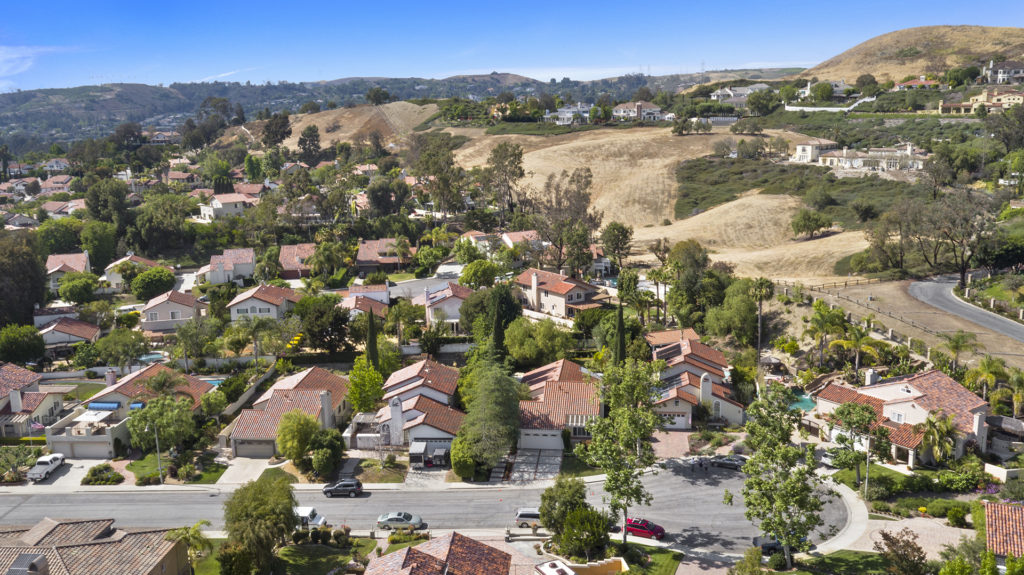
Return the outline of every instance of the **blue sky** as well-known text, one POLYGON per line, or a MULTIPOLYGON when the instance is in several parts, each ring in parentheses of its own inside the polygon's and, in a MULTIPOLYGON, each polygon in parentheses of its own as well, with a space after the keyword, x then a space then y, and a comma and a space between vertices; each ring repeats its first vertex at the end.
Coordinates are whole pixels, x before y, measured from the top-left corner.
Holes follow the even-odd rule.
POLYGON ((601 2, 513 2, 345 1, 301 2, 157 0, 113 1, 15 0, 4 6, 0 29, 0 91, 118 82, 162 83, 218 80, 263 82, 327 80, 350 76, 439 77, 468 73, 513 72, 541 79, 569 77, 586 80, 639 71, 656 75, 699 71, 702 61, 707 69, 812 65, 879 34, 903 28, 935 24, 1024 25, 1024 1, 1003 0, 977 5, 956 1, 863 0, 858 2, 751 1, 601 2))

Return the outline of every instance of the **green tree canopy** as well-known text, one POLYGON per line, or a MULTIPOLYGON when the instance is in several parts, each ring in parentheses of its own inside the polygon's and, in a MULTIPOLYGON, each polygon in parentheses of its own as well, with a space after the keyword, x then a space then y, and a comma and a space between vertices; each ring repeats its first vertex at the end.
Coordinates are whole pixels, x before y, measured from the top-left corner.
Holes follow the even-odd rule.
POLYGON ((582 479, 559 474, 553 486, 549 487, 541 494, 540 517, 540 523, 557 538, 561 535, 567 517, 570 512, 577 509, 590 507, 586 500, 586 486, 582 479))
POLYGON ((310 441, 314 434, 321 428, 317 419, 297 408, 282 415, 278 428, 277 443, 278 449, 283 456, 296 463, 305 457, 309 450, 310 441))
POLYGON ((501 270, 498 265, 490 261, 482 259, 478 259, 469 263, 463 270, 459 280, 459 283, 475 290, 484 287, 489 287, 493 286, 495 279, 501 270))
POLYGON ((41 358, 45 352, 45 342, 35 326, 27 325, 20 326, 15 324, 9 324, 0 329, 0 361, 24 364, 41 358))
POLYGON ((92 269, 98 273, 103 271, 108 264, 113 260, 116 253, 117 237, 117 229, 114 224, 96 221, 90 221, 85 223, 80 235, 82 249, 88 251, 92 269))
POLYGON ((174 274, 169 269, 162 267, 154 267, 139 274, 132 282, 132 292, 140 301, 147 301, 174 288, 175 282, 174 274))
POLYGON ((510 324, 505 332, 504 343, 511 356, 521 368, 528 369, 552 362, 564 356, 566 352, 574 347, 575 341, 570 332, 562 330, 550 319, 534 322, 524 317, 519 317, 510 324))
POLYGON ((95 299, 95 292, 99 286, 99 277, 90 272, 68 272, 61 277, 59 283, 59 294, 62 299, 77 304, 83 304, 95 299))
POLYGON ((47 219, 37 228, 36 233, 40 246, 47 254, 61 254, 77 252, 80 245, 80 235, 84 226, 83 222, 76 218, 47 219))
POLYGON ((349 387, 348 400, 354 412, 369 412, 374 410, 383 396, 383 378, 380 373, 376 371, 364 354, 357 357, 349 376, 349 387))
POLYGON ((808 234, 811 239, 819 231, 830 227, 832 223, 831 219, 819 212, 806 209, 802 209, 792 218, 791 227, 796 235, 808 234))
POLYGON ((97 341, 95 345, 96 351, 100 359, 107 365, 115 365, 122 368, 122 373, 126 372, 125 368, 149 350, 148 342, 142 333, 119 327, 97 341))
POLYGON ((155 448, 157 433, 162 449, 166 449, 171 446, 180 446, 195 433, 195 422, 193 418, 191 399, 177 399, 167 396, 162 396, 147 401, 143 409, 134 411, 127 423, 133 445, 145 451, 155 448))
POLYGON ((468 412, 458 432, 478 466, 489 468, 494 466, 518 438, 519 426, 519 384, 494 363, 476 367, 474 374, 476 380, 473 399, 468 406, 468 412))
POLYGON ((316 296, 305 296, 296 305, 294 313, 301 318, 304 335, 314 347, 333 353, 347 345, 348 327, 350 318, 349 310, 338 306, 339 298, 333 294, 323 294, 316 296))
POLYGON ((43 262, 36 253, 36 240, 34 234, 23 231, 14 232, 0 229, 0 270, 4 270, 0 275, 0 326, 11 323, 22 324, 33 324, 33 304, 43 303, 46 294, 47 280, 43 262))
POLYGON ((298 505, 291 486, 286 479, 281 478, 273 479, 268 477, 246 483, 232 493, 224 504, 224 520, 230 543, 237 544, 245 550, 258 572, 263 573, 268 571, 273 560, 275 546, 279 542, 299 524, 293 508, 298 505))

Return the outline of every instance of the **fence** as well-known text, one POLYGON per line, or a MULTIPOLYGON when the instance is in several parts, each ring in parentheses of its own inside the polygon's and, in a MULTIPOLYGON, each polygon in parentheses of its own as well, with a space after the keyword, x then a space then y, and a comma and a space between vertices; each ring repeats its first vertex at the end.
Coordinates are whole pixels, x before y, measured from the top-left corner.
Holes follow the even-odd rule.
POLYGON ((223 412, 229 415, 233 415, 246 404, 261 387, 261 385, 275 374, 276 368, 276 363, 272 363, 270 368, 263 374, 259 376, 254 376, 254 380, 250 380, 250 385, 235 402, 229 405, 223 412))

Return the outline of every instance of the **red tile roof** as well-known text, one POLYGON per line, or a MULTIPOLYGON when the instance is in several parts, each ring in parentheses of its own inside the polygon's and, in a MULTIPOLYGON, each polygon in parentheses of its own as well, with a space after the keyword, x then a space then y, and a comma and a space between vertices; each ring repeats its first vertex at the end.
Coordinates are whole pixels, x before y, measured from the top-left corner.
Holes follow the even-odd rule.
POLYGON ((262 284, 237 295, 228 305, 229 308, 253 298, 277 306, 282 306, 286 300, 296 304, 303 297, 290 288, 284 288, 262 284))
POLYGON ((929 412, 938 411, 954 416, 954 423, 959 430, 964 433, 973 433, 974 411, 987 406, 985 401, 939 370, 926 371, 904 379, 883 385, 908 385, 924 394, 914 399, 917 404, 929 412))
POLYGON ((225 270, 233 270, 235 264, 250 264, 255 263, 255 253, 253 248, 240 248, 236 249, 225 249, 222 255, 215 255, 210 258, 210 269, 216 269, 217 264, 223 264, 225 270))
POLYGON ((350 294, 386 292, 388 291, 388 286, 383 284, 373 284, 369 285, 351 285, 348 290, 350 294))
POLYGON ((78 253, 74 254, 52 254, 48 256, 45 267, 48 273, 56 270, 81 272, 88 271, 88 256, 84 253, 78 253))
POLYGON ((564 429, 568 423, 569 416, 576 415, 588 417, 599 415, 600 407, 595 385, 590 382, 581 382, 558 381, 545 383, 543 395, 535 400, 520 400, 520 413, 521 429, 564 429))
POLYGON ((564 275, 533 268, 529 268, 517 276, 515 283, 524 288, 532 288, 532 275, 536 272, 538 281, 538 287, 543 290, 563 295, 578 287, 588 291, 596 291, 595 287, 585 282, 564 275))
POLYGON ((138 371, 123 377, 114 385, 102 390, 91 398, 92 401, 99 401, 105 396, 116 393, 120 394, 132 399, 149 398, 155 397, 155 394, 146 387, 145 381, 161 372, 171 372, 182 378, 184 382, 175 388, 175 396, 186 396, 193 401, 193 411, 200 408, 202 395, 212 390, 214 386, 208 382, 186 374, 181 374, 162 364, 154 363, 138 371))
POLYGON ((7 397, 11 391, 20 390, 38 383, 42 379, 42 375, 28 370, 11 363, 0 363, 0 397, 7 397))
POLYGON ((695 406, 700 403, 697 396, 689 392, 685 391, 683 386, 675 387, 669 390, 665 397, 654 403, 657 404, 665 403, 671 400, 680 399, 690 404, 695 406))
POLYGON ((134 263, 148 268, 157 267, 160 265, 158 262, 133 254, 121 258, 107 265, 105 270, 112 270, 122 263, 130 261, 134 263))
POLYGON ((521 382, 529 386, 550 381, 585 381, 587 378, 584 374, 583 368, 578 364, 566 359, 562 359, 552 363, 542 366, 524 374, 521 379, 521 382))
POLYGON ((226 194, 218 194, 214 195, 211 201, 215 200, 219 202, 222 206, 231 203, 242 203, 253 204, 258 202, 258 199, 244 194, 234 193, 230 193, 226 194))
MULTIPOLYGON (((470 295, 474 293, 474 290, 465 286, 452 282, 447 282, 444 286, 429 292, 430 306, 438 304, 450 298, 454 298, 462 300, 466 300, 470 295)), ((413 305, 422 305, 427 306, 426 294, 419 294, 412 299, 413 305)))
POLYGON ((300 372, 282 378, 277 381, 252 404, 255 406, 269 400, 275 391, 286 390, 321 391, 330 391, 332 400, 332 409, 337 409, 344 400, 348 392, 349 380, 345 377, 338 375, 319 367, 312 367, 300 372))
POLYGON ((505 552, 455 532, 412 547, 408 547, 386 555, 372 558, 365 571, 365 575, 506 575, 511 571, 511 555, 505 552))
POLYGON ((294 270, 305 271, 311 268, 304 262, 314 254, 316 246, 314 243, 305 243, 301 244, 280 246, 279 262, 283 270, 294 270))
POLYGON ((408 421, 403 425, 403 429, 407 430, 420 425, 425 425, 453 435, 457 433, 466 414, 461 411, 423 395, 419 395, 403 402, 402 409, 403 413, 413 410, 420 411, 421 415, 408 421))
POLYGON ((682 364, 689 364, 719 376, 724 376, 728 363, 723 353, 696 340, 683 340, 678 342, 660 347, 654 350, 653 355, 654 360, 664 360, 669 367, 682 364))
MULTIPOLYGON (((674 386, 677 388, 692 388, 694 393, 699 397, 700 391, 701 377, 694 374, 688 371, 684 371, 679 374, 662 380, 665 384, 674 386)), ((741 403, 734 399, 734 393, 731 387, 721 384, 715 383, 711 381, 712 386, 711 390, 712 396, 742 408, 745 407, 741 403)))
POLYGON ((537 231, 533 230, 526 230, 528 231, 505 232, 502 237, 508 243, 515 244, 523 242, 532 242, 540 240, 540 237, 537 231))
POLYGON ((906 423, 896 423, 885 418, 883 414, 883 407, 885 403, 880 399, 861 393, 856 390, 835 384, 829 384, 815 395, 815 396, 837 404, 854 403, 867 405, 874 410, 876 419, 871 428, 873 429, 883 425, 889 432, 889 439, 893 444, 912 449, 918 448, 924 435, 914 430, 914 426, 906 423))
POLYGON ((339 302, 338 306, 351 310, 357 310, 364 313, 371 313, 382 318, 386 318, 388 313, 389 306, 372 298, 361 296, 349 296, 339 302))
POLYGON ((48 331, 55 331, 90 341, 97 337, 101 331, 99 327, 90 323, 66 317, 61 317, 47 324, 39 329, 40 333, 48 331))
MULTIPOLYGON (((396 242, 396 238, 384 238, 376 240, 360 240, 359 242, 356 260, 357 264, 398 264, 412 260, 408 257, 401 261, 394 251, 394 247, 396 242)), ((410 256, 416 253, 416 248, 410 248, 410 256)))
POLYGON ((441 364, 432 360, 423 360, 395 372, 391 374, 384 385, 385 400, 397 393, 400 388, 402 392, 421 385, 434 389, 450 396, 455 392, 457 386, 459 374, 458 369, 441 364), (423 380, 414 386, 403 386, 402 384, 418 378, 423 380))
POLYGON ((986 545, 988 550, 1000 557, 1005 557, 1012 554, 1015 558, 1024 555, 1024 506, 990 502, 982 502, 985 506, 986 545))
MULTIPOLYGON (((31 415, 46 399, 49 396, 58 396, 58 399, 63 399, 64 391, 49 391, 47 392, 22 392, 22 409, 18 413, 31 415)), ((12 414, 12 409, 9 402, 0 411, 0 415, 8 415, 12 414)))
POLYGON ((320 402, 319 391, 305 390, 275 390, 263 409, 245 409, 241 411, 235 422, 231 435, 231 439, 275 439, 281 418, 285 413, 298 409, 309 415, 319 418, 321 406, 320 402))
POLYGON ((656 347, 679 342, 685 340, 700 340, 699 335, 691 328, 685 328, 681 330, 666 330, 650 332, 644 336, 649 345, 656 347))
POLYGON ((261 183, 235 183, 233 186, 235 193, 242 194, 249 196, 258 196, 267 188, 261 183))

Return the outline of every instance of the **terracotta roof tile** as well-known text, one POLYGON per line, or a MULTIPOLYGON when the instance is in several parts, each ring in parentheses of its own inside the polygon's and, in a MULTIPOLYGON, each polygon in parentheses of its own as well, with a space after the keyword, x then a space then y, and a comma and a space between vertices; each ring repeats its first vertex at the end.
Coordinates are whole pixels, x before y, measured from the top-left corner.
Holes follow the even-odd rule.
POLYGON ((282 306, 286 300, 296 304, 303 297, 290 288, 284 288, 262 284, 237 295, 228 305, 229 308, 252 298, 277 306, 282 306))
POLYGON ((357 295, 347 297, 340 302, 337 306, 351 310, 357 310, 364 313, 372 313, 377 316, 383 318, 387 317, 389 306, 379 301, 372 298, 357 295))
POLYGON ((332 400, 332 408, 337 409, 345 399, 348 393, 349 381, 346 377, 338 375, 320 367, 312 367, 300 372, 282 378, 277 381, 253 403, 254 407, 270 399, 274 392, 284 390, 321 391, 330 391, 332 400))
POLYGON ((107 265, 105 270, 112 270, 121 264, 129 261, 136 264, 149 268, 156 267, 160 265, 158 262, 133 254, 121 258, 107 265))
POLYGON ((70 271, 76 271, 81 272, 88 271, 88 256, 84 253, 78 253, 74 254, 52 254, 48 256, 46 263, 46 270, 49 272, 63 268, 70 268, 70 271))
POLYGON ((212 390, 214 386, 208 382, 186 374, 181 374, 162 364, 154 363, 138 371, 123 377, 114 385, 104 389, 92 397, 90 401, 100 401, 103 397, 115 393, 120 394, 132 399, 152 398, 156 395, 145 386, 145 381, 161 372, 171 372, 181 377, 184 383, 175 388, 175 396, 186 396, 193 401, 193 411, 200 408, 202 395, 212 390))
MULTIPOLYGON (((429 292, 429 303, 431 307, 451 298, 465 300, 474 293, 474 289, 452 282, 448 282, 443 286, 435 289, 429 292)), ((412 299, 413 305, 427 305, 427 294, 421 293, 412 299)))
POLYGON ((100 327, 90 323, 67 317, 61 317, 43 326, 39 329, 40 333, 50 331, 54 331, 87 340, 91 340, 99 335, 100 331, 100 327))
POLYGON ((506 575, 509 571, 513 560, 510 554, 455 532, 452 533, 384 556, 373 558, 365 570, 365 575, 506 575))
POLYGON ((393 373, 384 384, 385 400, 397 394, 422 385, 441 392, 449 396, 455 393, 457 386, 459 373, 456 368, 450 367, 431 360, 422 360, 393 373), (416 379, 423 380, 413 385, 402 385, 416 379))
POLYGON ((583 368, 578 364, 567 359, 563 359, 552 363, 542 366, 524 374, 521 379, 521 382, 531 387, 536 384, 551 381, 583 381, 586 379, 583 368))
POLYGON ((687 339, 699 340, 699 335, 691 328, 685 328, 681 330, 666 330, 650 332, 643 336, 650 346, 657 347, 674 343, 687 339))
MULTIPOLYGON (((358 246, 356 261, 357 264, 398 264, 411 261, 408 256, 401 261, 393 249, 396 243, 396 238, 383 238, 376 240, 360 240, 358 246)), ((415 254, 415 248, 410 248, 410 256, 415 254)))
POLYGON ((538 281, 538 287, 543 290, 563 295, 578 287, 591 292, 597 291, 595 287, 585 282, 564 275, 533 268, 529 268, 518 275, 514 283, 525 289, 532 288, 532 275, 536 272, 538 281))
POLYGON ((241 411, 235 422, 231 435, 231 439, 275 439, 281 418, 285 413, 298 409, 307 414, 319 418, 321 406, 320 402, 319 391, 305 390, 275 390, 263 409, 245 409, 241 411))
POLYGON ((146 304, 142 311, 144 312, 156 306, 168 301, 189 308, 197 308, 195 307, 206 308, 208 304, 198 301, 195 297, 190 294, 174 290, 171 290, 152 299, 146 304))
POLYGON ((305 271, 310 269, 310 266, 305 263, 315 252, 316 245, 313 243, 303 243, 305 244, 288 245, 280 246, 279 262, 283 270, 294 270, 305 271))
POLYGON ((985 506, 985 520, 987 549, 996 555, 1002 557, 1010 555, 1017 557, 1024 555, 1024 507, 1007 504, 991 502, 984 502, 985 506))
POLYGON ((426 425, 453 435, 457 433, 466 414, 459 410, 423 395, 419 395, 404 402, 402 406, 403 413, 412 410, 420 411, 421 415, 405 423, 403 429, 410 429, 422 424, 426 425))
POLYGON ((592 382, 553 381, 545 384, 543 395, 535 400, 520 400, 520 413, 521 429, 561 429, 566 427, 569 416, 574 415, 589 417, 599 415, 600 407, 595 386, 592 382))
POLYGON ((11 391, 23 389, 39 382, 42 378, 41 374, 33 372, 11 363, 0 363, 0 397, 6 397, 11 391))

